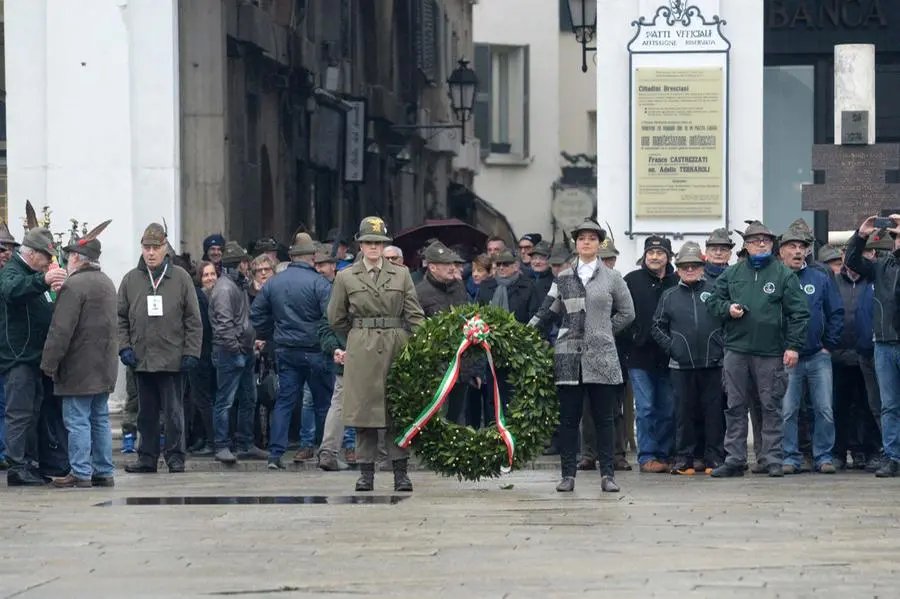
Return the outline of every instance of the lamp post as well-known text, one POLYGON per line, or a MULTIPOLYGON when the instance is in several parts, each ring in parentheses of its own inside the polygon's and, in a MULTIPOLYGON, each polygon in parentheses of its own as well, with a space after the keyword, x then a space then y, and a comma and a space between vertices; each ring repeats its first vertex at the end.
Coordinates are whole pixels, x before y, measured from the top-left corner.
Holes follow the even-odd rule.
POLYGON ((478 84, 478 80, 475 71, 469 67, 469 62, 464 59, 459 59, 457 68, 450 75, 447 80, 448 90, 452 111, 460 124, 410 125, 394 125, 391 129, 398 130, 457 129, 461 129, 461 143, 466 144, 466 124, 471 118, 474 106, 478 84))
POLYGON ((587 63, 587 51, 596 51, 596 47, 587 46, 595 39, 596 34, 597 20, 597 0, 567 0, 568 7, 572 29, 577 41, 581 44, 582 50, 582 72, 587 72, 588 68, 587 63))
POLYGON ((475 102, 478 80, 474 71, 468 66, 469 62, 464 59, 460 59, 457 67, 451 74, 447 81, 449 89, 449 95, 452 109, 461 126, 461 143, 466 144, 466 123, 471 117, 475 102))

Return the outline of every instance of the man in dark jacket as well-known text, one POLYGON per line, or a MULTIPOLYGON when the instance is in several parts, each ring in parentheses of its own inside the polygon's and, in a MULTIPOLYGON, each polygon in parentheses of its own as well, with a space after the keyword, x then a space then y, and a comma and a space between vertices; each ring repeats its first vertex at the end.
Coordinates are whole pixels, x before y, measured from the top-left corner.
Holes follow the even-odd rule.
POLYGON ((0 272, 0 302, 4 308, 0 312, 0 322, 5 333, 5 342, 0 343, 0 372, 5 378, 4 388, 6 403, 6 432, 7 458, 10 468, 7 474, 8 486, 37 486, 45 484, 32 464, 38 463, 38 421, 44 399, 51 395, 50 381, 42 376, 40 363, 53 312, 50 293, 59 290, 66 278, 65 270, 51 267, 53 240, 51 232, 44 228, 35 228, 26 232, 22 245, 0 272))
POLYGON ((807 334, 797 365, 789 369, 787 387, 783 402, 784 430, 784 474, 799 474, 802 459, 798 437, 798 416, 805 385, 808 389, 814 416, 812 443, 814 467, 818 473, 831 474, 836 472, 831 453, 834 443, 833 386, 831 352, 839 346, 843 329, 844 309, 838 291, 829 273, 807 266, 809 242, 804 230, 789 230, 781 236, 779 251, 782 262, 796 273, 806 297, 810 315, 807 334))
POLYGON ((55 394, 61 397, 64 422, 68 433, 68 452, 71 471, 66 476, 53 479, 54 486, 61 488, 103 486, 113 486, 112 438, 109 419, 108 399, 115 386, 118 373, 117 316, 116 288, 108 276, 101 271, 98 262, 101 252, 100 240, 87 238, 84 243, 74 243, 65 248, 69 255, 67 269, 70 275, 59 294, 44 349, 41 369, 53 381, 55 394))
POLYGON ((428 264, 426 273, 422 281, 416 287, 416 293, 427 318, 454 306, 465 305, 468 301, 468 295, 463 284, 455 278, 456 265, 461 259, 458 255, 438 241, 428 246, 425 251, 424 256, 428 264))
POLYGON ((751 221, 743 234, 748 258, 730 267, 717 279, 713 294, 705 303, 710 313, 724 323, 725 353, 723 363, 728 399, 725 442, 726 458, 724 465, 712 471, 713 477, 730 477, 743 476, 747 460, 747 416, 751 393, 758 393, 762 407, 762 439, 756 439, 758 459, 771 477, 783 477, 783 420, 782 403, 787 384, 786 368, 795 368, 805 344, 809 317, 807 303, 796 274, 774 258, 772 251, 776 235, 759 221, 751 221))
MULTIPOLYGON (((881 412, 882 406, 880 389, 876 375, 875 360, 874 322, 875 302, 874 283, 868 279, 867 292, 860 299, 860 310, 858 314, 858 338, 857 351, 860 357, 859 362, 865 383, 869 407, 879 432, 877 442, 882 451, 878 458, 869 460, 866 467, 867 472, 875 473, 883 464, 884 460, 881 429, 881 412)), ((883 231, 869 236, 863 252, 863 258, 874 263, 879 259, 888 256, 893 250, 895 242, 890 235, 883 231)))
MULTIPOLYGON (((798 441, 802 459, 800 473, 813 472, 816 468, 813 456, 813 441, 814 411, 807 387, 802 396, 798 420, 798 441)), ((832 269, 817 258, 815 250, 818 242, 810 225, 802 218, 797 218, 787 227, 807 243, 805 262, 807 267, 820 272, 833 279, 835 274, 832 269)), ((781 235, 774 246, 773 252, 778 259, 782 260, 780 253, 781 235)), ((761 467, 758 463, 752 470, 759 471, 761 467)), ((754 427, 754 438, 756 438, 756 431, 754 427)), ((753 413, 751 408, 751 418, 753 413)))
MULTIPOLYGON (((710 288, 714 287, 714 283, 720 275, 724 273, 730 263, 735 245, 728 230, 724 228, 719 228, 712 231, 705 242, 706 265, 704 271, 704 277, 709 283, 710 288)), ((751 394, 750 415, 754 439, 761 439, 761 410, 756 392, 751 394)), ((727 405, 727 397, 723 383, 722 388, 722 403, 723 411, 721 415, 722 430, 725 426, 725 415, 724 410, 727 405)), ((698 433, 698 453, 705 445, 702 429, 698 433)))
POLYGON ((886 231, 876 232, 874 224, 875 216, 870 217, 863 222, 855 235, 850 239, 845 256, 847 267, 874 283, 874 298, 880 309, 874 310, 875 369, 881 397, 881 429, 885 461, 875 474, 879 477, 895 477, 900 475, 900 339, 895 320, 898 309, 897 283, 900 276, 900 264, 898 260, 900 245, 900 215, 893 214, 890 218, 898 225, 886 231), (894 247, 891 253, 874 261, 867 260, 863 255, 869 238, 874 235, 880 237, 889 236, 894 238, 894 247))
POLYGON ((663 293, 655 314, 652 336, 669 357, 670 375, 675 392, 676 404, 676 462, 672 469, 673 474, 691 475, 696 472, 695 462, 700 462, 707 473, 724 463, 721 376, 721 362, 724 355, 721 322, 706 311, 705 302, 712 296, 713 283, 703 278, 705 262, 700 246, 694 242, 685 242, 674 260, 680 282, 663 293), (705 448, 698 448, 697 424, 702 425, 705 448))
MULTIPOLYGON (((238 459, 231 450, 230 412, 236 398, 238 403, 236 428, 234 432, 235 448, 240 458, 266 458, 268 454, 254 445, 254 418, 256 406, 256 389, 254 377, 254 350, 255 332, 250 324, 250 309, 248 294, 237 285, 231 277, 226 275, 218 278, 211 292, 209 302, 209 319, 212 336, 211 360, 216 372, 217 386, 213 409, 215 459, 226 464, 234 464, 238 459)), ((229 242, 222 256, 222 265, 229 270, 247 256, 238 245, 229 242)))
POLYGON ((160 448, 160 412, 163 413, 165 432, 165 457, 170 473, 184 473, 185 463, 184 397, 183 376, 198 366, 202 342, 202 324, 195 287, 189 274, 171 261, 165 226, 153 222, 145 230, 141 239, 141 256, 137 267, 124 275, 118 290, 118 317, 119 359, 125 366, 134 368, 140 401, 137 424, 140 439, 137 462, 124 466, 127 473, 157 473, 160 448))
POLYGON ((652 338, 653 318, 660 298, 665 290, 678 283, 670 262, 672 255, 671 242, 667 239, 656 235, 646 238, 640 268, 627 274, 624 278, 632 297, 636 315, 630 329, 630 341, 628 351, 629 378, 634 393, 639 465, 641 472, 662 473, 669 471, 669 460, 673 453, 675 441, 675 416, 674 393, 668 371, 668 357, 652 338))
POLYGON ((221 277, 223 273, 222 257, 225 249, 226 241, 222 234, 219 233, 210 235, 203 240, 203 251, 202 260, 211 262, 216 268, 217 275, 221 277))
MULTIPOLYGON (((416 292, 426 317, 432 316, 455 306, 461 306, 469 303, 468 294, 462 281, 455 279, 456 265, 461 259, 457 254, 438 241, 427 247, 424 255, 428 265, 424 279, 416 287, 416 292)), ((469 386, 480 388, 484 363, 481 360, 463 359, 458 385, 456 384, 447 399, 447 408, 446 417, 450 422, 459 423, 464 409, 469 386)))
POLYGON ((483 282, 479 289, 476 303, 500 306, 512 313, 520 323, 526 324, 537 311, 540 305, 536 302, 532 283, 528 278, 520 273, 516 257, 508 250, 503 250, 494 258, 494 277, 483 282))
POLYGON ((286 449, 291 418, 297 399, 305 384, 309 385, 313 398, 318 430, 323 430, 334 388, 334 375, 332 366, 322 353, 319 338, 319 325, 326 314, 331 292, 331 284, 314 269, 316 246, 307 233, 300 233, 295 238, 295 243, 290 250, 291 262, 287 269, 266 283, 251 309, 251 322, 259 337, 275 344, 279 389, 275 405, 272 411, 268 467, 274 470, 283 469, 281 458, 286 449))
POLYGON ((349 252, 349 237, 341 232, 338 228, 332 228, 328 233, 323 243, 331 247, 331 252, 337 259, 336 271, 340 271, 352 265, 354 261, 354 255, 349 252))
MULTIPOLYGON (((0 223, 0 269, 12 258, 14 253, 20 245, 11 234, 6 223, 0 223)), ((0 471, 7 470, 9 465, 6 459, 5 450, 5 428, 4 424, 5 416, 5 399, 3 393, 3 388, 4 384, 2 375, 0 377, 0 471)))
POLYGON ((818 261, 831 269, 836 278, 842 273, 843 267, 843 256, 840 250, 830 245, 825 245, 818 251, 818 261))
POLYGON ((551 246, 545 241, 541 241, 535 245, 531 253, 530 269, 536 304, 540 306, 549 291, 554 280, 554 276, 550 267, 549 260, 551 253, 551 246))
POLYGON ((538 233, 529 233, 522 236, 518 243, 518 252, 520 259, 520 272, 526 275, 530 275, 531 265, 531 257, 533 250, 542 240, 542 235, 538 233))
POLYGON ((844 309, 844 325, 839 345, 832 353, 835 441, 832 455, 836 467, 840 469, 845 466, 848 450, 852 454, 854 469, 864 469, 871 466, 874 472, 880 465, 881 436, 876 418, 871 409, 868 394, 869 390, 863 371, 864 356, 870 355, 873 350, 871 318, 874 305, 874 291, 872 283, 847 267, 843 267, 835 281, 844 309))
POLYGON ((552 250, 551 256, 548 261, 554 278, 558 276, 562 271, 569 267, 572 257, 571 251, 564 247, 557 247, 552 250))
POLYGON ((339 260, 336 256, 332 254, 331 247, 325 244, 321 244, 317 246, 317 251, 314 258, 314 265, 317 272, 324 277, 332 284, 334 280, 337 272, 337 265, 339 260))
POLYGON ((711 232, 705 243, 706 263, 704 271, 704 277, 709 281, 715 281, 728 267, 732 255, 734 244, 727 229, 723 228, 718 228, 711 232))

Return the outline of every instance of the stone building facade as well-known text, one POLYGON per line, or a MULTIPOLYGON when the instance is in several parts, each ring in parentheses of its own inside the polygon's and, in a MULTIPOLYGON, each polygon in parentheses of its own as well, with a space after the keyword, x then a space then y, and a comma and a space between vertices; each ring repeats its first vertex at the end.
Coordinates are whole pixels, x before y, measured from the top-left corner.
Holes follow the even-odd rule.
POLYGON ((148 222, 166 220, 172 245, 197 256, 204 236, 217 231, 244 244, 270 234, 286 243, 301 222, 317 237, 336 227, 351 235, 362 215, 379 214, 395 232, 427 219, 457 215, 476 222, 472 180, 480 162, 471 124, 464 146, 456 129, 417 129, 418 125, 453 124, 446 80, 459 58, 472 58, 472 0, 100 0, 84 3, 3 0, 7 125, 9 149, 9 221, 23 217, 25 199, 52 207, 57 228, 65 228, 71 217, 90 222, 113 218, 104 243, 118 249, 105 263, 114 278, 125 273, 138 259, 140 233, 148 222))
POLYGON ((470 189, 478 154, 460 146, 458 130, 414 129, 415 124, 453 123, 446 82, 458 59, 472 55, 470 0, 195 0, 179 3, 183 158, 182 197, 186 246, 196 248, 204 235, 217 229, 245 243, 264 233, 286 241, 301 222, 319 237, 335 226, 348 234, 365 214, 381 214, 394 231, 449 214, 448 191, 453 183, 470 189))

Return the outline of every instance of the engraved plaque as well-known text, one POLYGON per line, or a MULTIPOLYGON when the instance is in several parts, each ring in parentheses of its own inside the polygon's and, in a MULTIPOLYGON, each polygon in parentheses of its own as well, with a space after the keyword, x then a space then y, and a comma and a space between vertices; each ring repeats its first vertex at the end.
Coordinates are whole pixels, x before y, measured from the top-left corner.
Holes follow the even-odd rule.
POLYGON ((802 189, 802 210, 824 210, 829 212, 830 230, 855 230, 864 219, 871 215, 880 214, 883 208, 900 205, 900 184, 887 182, 887 172, 900 170, 900 144, 888 143, 860 146, 839 146, 823 144, 813 146, 812 159, 812 170, 825 172, 825 184, 803 184, 802 189))
POLYGON ((869 143, 868 135, 869 119, 869 111, 842 111, 841 116, 841 143, 845 145, 865 145, 869 143))

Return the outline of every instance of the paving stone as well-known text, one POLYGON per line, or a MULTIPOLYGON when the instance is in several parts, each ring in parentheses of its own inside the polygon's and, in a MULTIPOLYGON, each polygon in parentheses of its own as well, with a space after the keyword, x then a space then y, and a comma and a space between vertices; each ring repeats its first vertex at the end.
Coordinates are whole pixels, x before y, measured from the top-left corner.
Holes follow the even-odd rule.
MULTIPOLYGON (((882 480, 860 473, 797 476, 776 480, 758 476, 724 481, 631 473, 620 474, 621 495, 602 494, 597 473, 580 473, 575 494, 555 493, 556 472, 519 471, 499 481, 464 483, 426 473, 413 473, 416 492, 399 504, 369 505, 331 503, 240 505, 122 505, 95 507, 104 501, 133 497, 296 496, 344 497, 353 494, 354 472, 192 472, 176 475, 117 475, 116 488, 84 490, 17 489, 0 486, 0 598, 118 597, 166 599, 171 597, 348 598, 369 597, 556 598, 581 597, 648 598, 895 597, 900 564, 900 479, 882 480)), ((377 473, 376 495, 393 495, 390 473, 377 473)))

